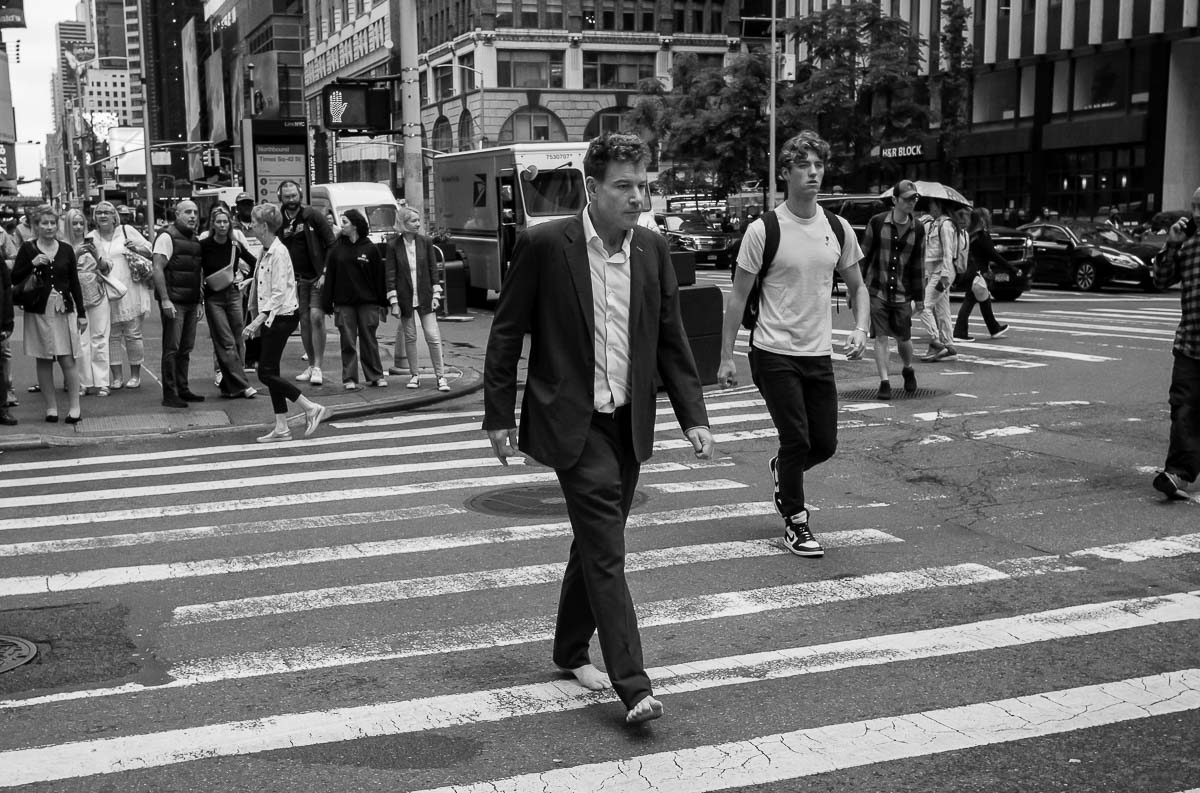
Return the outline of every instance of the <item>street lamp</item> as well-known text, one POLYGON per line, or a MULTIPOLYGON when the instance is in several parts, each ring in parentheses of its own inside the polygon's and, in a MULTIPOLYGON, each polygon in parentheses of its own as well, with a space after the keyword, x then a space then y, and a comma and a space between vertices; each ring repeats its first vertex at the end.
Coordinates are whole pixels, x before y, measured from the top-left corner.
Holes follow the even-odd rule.
POLYGON ((488 141, 485 130, 484 124, 486 116, 486 97, 484 81, 484 73, 480 70, 464 64, 451 62, 449 63, 439 64, 434 68, 441 68, 445 67, 454 68, 459 68, 474 73, 478 78, 478 90, 480 99, 479 108, 479 125, 480 135, 479 148, 486 148, 488 141))

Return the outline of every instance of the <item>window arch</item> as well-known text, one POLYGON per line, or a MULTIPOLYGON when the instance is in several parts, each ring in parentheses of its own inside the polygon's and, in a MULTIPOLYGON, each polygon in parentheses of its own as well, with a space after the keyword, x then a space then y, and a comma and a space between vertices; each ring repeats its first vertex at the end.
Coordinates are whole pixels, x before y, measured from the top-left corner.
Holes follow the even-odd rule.
POLYGON ((432 135, 432 148, 440 152, 448 152, 453 151, 453 133, 451 125, 448 119, 444 116, 440 116, 434 123, 432 135))
POLYGON ((524 141, 566 142, 567 138, 566 127, 556 114, 542 106, 525 106, 514 112, 502 125, 499 132, 499 143, 524 141))
POLYGON ((458 124, 458 150, 463 151, 469 150, 474 147, 475 139, 475 125, 470 111, 464 109, 460 117, 458 124))
POLYGON ((611 107, 596 112, 587 123, 585 130, 584 137, 589 139, 607 132, 619 132, 626 128, 624 116, 631 109, 627 107, 611 107))

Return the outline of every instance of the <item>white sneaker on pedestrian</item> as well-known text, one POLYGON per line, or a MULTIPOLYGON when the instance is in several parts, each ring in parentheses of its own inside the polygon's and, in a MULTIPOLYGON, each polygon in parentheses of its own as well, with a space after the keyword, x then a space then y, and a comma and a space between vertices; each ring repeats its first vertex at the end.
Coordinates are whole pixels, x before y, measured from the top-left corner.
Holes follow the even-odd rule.
POLYGON ((323 385, 323 375, 321 369, 317 367, 312 367, 310 377, 309 379, 310 385, 317 386, 323 385))
POLYGON ((308 367, 295 377, 296 382, 309 382, 313 372, 313 367, 308 367))
POLYGON ((437 387, 438 391, 443 392, 449 392, 451 389, 445 377, 439 377, 437 380, 437 387))
POLYGON ((414 389, 419 388, 420 380, 420 375, 412 375, 407 383, 405 388, 414 389))
POLYGON ((223 372, 217 371, 214 376, 214 386, 220 387, 223 378, 223 372))

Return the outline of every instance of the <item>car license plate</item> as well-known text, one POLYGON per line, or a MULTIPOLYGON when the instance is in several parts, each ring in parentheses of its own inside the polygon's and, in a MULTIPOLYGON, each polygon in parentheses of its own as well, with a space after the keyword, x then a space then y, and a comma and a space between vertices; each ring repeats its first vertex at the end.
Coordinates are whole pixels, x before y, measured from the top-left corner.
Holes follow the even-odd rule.
POLYGON ((995 282, 1008 282, 1010 279, 1010 275, 1007 273, 997 273, 995 276, 995 282))
POLYGON ((696 261, 700 263, 706 263, 713 260, 713 254, 696 254, 696 261))

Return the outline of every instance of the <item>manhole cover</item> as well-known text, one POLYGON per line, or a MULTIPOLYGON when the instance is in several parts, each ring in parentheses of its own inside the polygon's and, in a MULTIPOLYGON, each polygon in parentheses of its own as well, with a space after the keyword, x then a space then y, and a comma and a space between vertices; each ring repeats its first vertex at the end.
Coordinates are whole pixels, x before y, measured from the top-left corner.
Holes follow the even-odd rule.
POLYGON ((35 644, 19 637, 0 635, 0 673, 8 671, 31 661, 37 655, 37 649, 35 644))
MULTIPOLYGON (((898 386, 893 386, 891 400, 919 399, 946 396, 948 392, 936 389, 920 388, 910 393, 898 386)), ((877 401, 877 387, 851 390, 838 393, 841 399, 855 401, 877 401)))
MULTIPOLYGON (((567 510, 565 500, 558 485, 538 485, 507 488, 487 492, 474 497, 465 502, 465 506, 472 511, 491 515, 509 517, 544 516, 567 516, 567 510)), ((645 502, 647 498, 643 492, 636 490, 633 502, 635 507, 645 502)))

